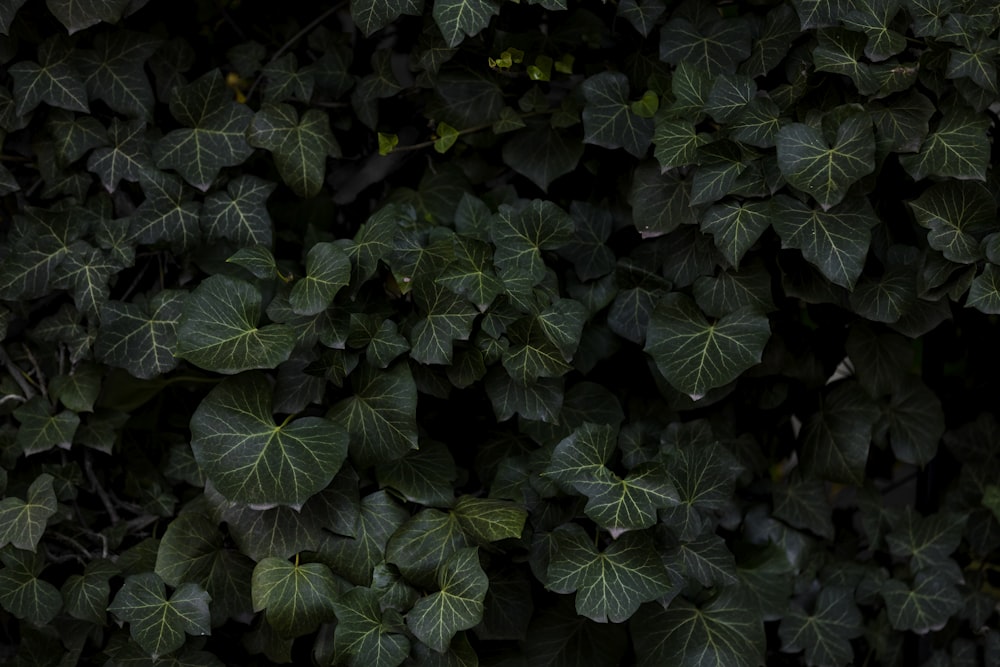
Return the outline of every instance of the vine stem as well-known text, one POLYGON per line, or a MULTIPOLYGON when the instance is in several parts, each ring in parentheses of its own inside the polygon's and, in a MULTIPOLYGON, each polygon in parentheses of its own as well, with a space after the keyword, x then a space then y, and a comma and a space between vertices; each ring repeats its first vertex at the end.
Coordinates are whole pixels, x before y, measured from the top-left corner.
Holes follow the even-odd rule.
POLYGON ((94 471, 91 457, 88 452, 85 452, 84 461, 84 469, 86 475, 105 508, 113 525, 118 523, 120 518, 110 498, 98 479, 94 471))
POLYGON ((0 346, 0 361, 21 389, 24 394, 24 399, 32 399, 35 395, 35 390, 27 381, 26 374, 9 356, 3 346, 0 346))
MULTIPOLYGON (((394 147, 388 154, 410 151, 415 151, 434 146, 436 139, 414 144, 394 147)), ((460 136, 474 133, 486 130, 492 128, 495 123, 487 123, 456 131, 456 136, 460 136)), ((517 116, 522 119, 536 116, 553 114, 556 110, 554 108, 542 111, 533 111, 517 116)))

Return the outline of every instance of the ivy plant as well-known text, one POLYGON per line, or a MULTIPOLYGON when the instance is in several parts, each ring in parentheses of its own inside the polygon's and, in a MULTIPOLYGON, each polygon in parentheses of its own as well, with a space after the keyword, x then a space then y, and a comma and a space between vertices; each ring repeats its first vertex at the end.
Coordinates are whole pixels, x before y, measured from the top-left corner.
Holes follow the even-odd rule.
POLYGON ((523 0, 367 0, 279 4, 253 0, 0 0, 0 663, 15 665, 521 666, 1000 665, 1000 413, 995 402, 1000 361, 1000 191, 994 143, 999 112, 1000 8, 987 0, 523 0))

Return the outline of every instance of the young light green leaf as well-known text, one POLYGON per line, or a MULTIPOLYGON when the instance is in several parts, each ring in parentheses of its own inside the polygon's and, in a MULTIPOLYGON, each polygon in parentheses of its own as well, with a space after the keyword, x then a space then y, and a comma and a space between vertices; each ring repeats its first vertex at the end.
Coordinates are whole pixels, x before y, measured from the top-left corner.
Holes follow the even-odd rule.
POLYGON ((179 290, 163 290, 150 299, 131 303, 111 301, 101 307, 101 326, 95 346, 95 354, 100 362, 125 369, 136 378, 151 379, 174 369, 178 362, 174 355, 177 330, 186 293, 179 290))
POLYGON ((339 425, 321 417, 305 417, 276 425, 271 414, 272 390, 266 377, 258 373, 249 373, 225 380, 210 391, 191 417, 192 449, 200 467, 220 492, 229 499, 252 504, 280 504, 299 505, 328 485, 343 463, 347 454, 347 434, 339 425))
POLYGON ((406 624, 418 639, 438 652, 445 652, 457 632, 474 627, 483 617, 483 601, 489 586, 488 580, 479 563, 478 548, 472 547, 457 550, 442 563, 436 577, 439 590, 418 600, 406 615, 406 624))
POLYGON ((778 163, 782 174, 790 184, 812 195, 825 210, 841 202, 845 197, 850 186, 875 170, 874 156, 875 146, 871 117, 866 113, 858 113, 848 117, 839 125, 834 143, 829 145, 819 130, 802 123, 792 123, 781 128, 776 137, 778 163))
POLYGON ((282 324, 269 324, 258 328, 261 315, 262 297, 257 288, 248 282, 217 274, 206 279, 185 299, 177 333, 176 355, 208 370, 226 374, 235 374, 247 369, 274 368, 289 357, 295 344, 295 334, 290 326, 282 324))
POLYGON ((122 621, 130 623, 130 635, 153 659, 182 647, 185 641, 185 634, 196 635, 207 635, 211 632, 209 607, 210 597, 206 591, 196 584, 188 582, 180 585, 168 599, 162 579, 151 571, 127 577, 108 609, 122 621))
POLYGON ((854 601, 851 589, 827 586, 820 590, 813 613, 808 615, 801 607, 793 604, 790 614, 783 618, 779 627, 779 635, 782 640, 782 651, 792 653, 804 650, 806 663, 815 667, 833 665, 842 666, 854 660, 854 652, 849 640, 862 636, 864 627, 862 616, 854 601))
POLYGON ((53 477, 48 474, 40 474, 28 488, 26 501, 11 495, 0 501, 0 547, 11 544, 18 549, 34 552, 43 534, 48 521, 56 512, 57 508, 56 496, 53 490, 53 477))
POLYGON ((352 667, 398 667, 409 655, 410 643, 406 635, 400 632, 403 624, 394 610, 383 610, 379 603, 380 593, 370 588, 356 587, 343 594, 334 604, 337 621, 334 639, 334 644, 339 654, 348 656, 348 664, 352 667))
POLYGON ((474 37, 488 25, 492 17, 499 13, 499 8, 493 0, 434 0, 433 17, 445 39, 447 46, 452 47, 458 46, 466 37, 474 37))
POLYGON ((266 201, 275 188, 275 184, 245 173, 227 183, 226 192, 216 191, 206 196, 200 215, 201 227, 209 239, 226 238, 241 246, 250 246, 256 244, 268 246, 272 244, 273 229, 272 221, 266 207, 266 201))
POLYGON ((929 176, 950 177, 966 180, 985 180, 990 152, 990 145, 987 135, 991 122, 987 117, 964 109, 955 109, 945 114, 934 131, 926 138, 917 154, 900 156, 900 162, 906 171, 916 180, 923 180, 929 176))
POLYGON ((643 602, 657 599, 672 588, 672 584, 658 554, 645 534, 638 532, 627 532, 609 545, 603 552, 598 551, 593 541, 578 524, 570 523, 559 527, 555 532, 555 549, 545 575, 546 587, 558 593, 576 593, 576 609, 578 613, 600 623, 620 623, 632 617, 643 602))
POLYGON ((62 608, 62 599, 58 589, 49 582, 38 577, 45 567, 46 557, 41 553, 35 553, 31 551, 4 549, 0 554, 0 561, 4 566, 0 571, 0 607, 19 619, 23 619, 35 626, 42 627, 49 624, 62 608))
POLYGON ((259 561, 253 571, 251 588, 254 611, 266 611, 267 622, 280 637, 291 638, 314 632, 319 624, 334 619, 334 604, 339 596, 338 585, 329 568, 321 563, 299 564, 297 558, 294 564, 283 559, 270 557, 259 561))
POLYGON ((411 449, 417 449, 417 431, 415 417, 417 399, 416 386, 408 366, 404 363, 398 363, 386 371, 378 371, 364 365, 353 377, 352 384, 355 394, 333 406, 327 415, 329 419, 344 426, 350 434, 350 450, 352 459, 361 467, 394 460, 411 449))
POLYGON ((760 362, 763 349, 771 335, 768 318, 750 309, 741 309, 711 324, 689 298, 679 293, 671 293, 659 301, 651 315, 644 350, 652 356, 664 377, 677 389, 688 394, 703 395, 710 389, 724 385, 735 379, 747 369, 760 362))
POLYGON ((890 579, 883 584, 880 592, 885 602, 890 622, 894 629, 914 632, 922 634, 943 627, 951 616, 959 612, 963 606, 962 596, 956 586, 940 573, 925 571, 917 574, 912 586, 897 579, 890 579))
POLYGON ((232 99, 219 70, 212 70, 190 84, 175 88, 170 99, 170 110, 174 117, 187 127, 169 132, 154 146, 154 157, 158 168, 174 168, 188 183, 203 191, 208 190, 221 168, 240 164, 251 155, 252 150, 245 135, 253 113, 246 105, 239 104, 232 99))
POLYGON ((641 117, 633 112, 629 104, 629 86, 627 76, 618 72, 603 72, 585 80, 581 86, 586 102, 582 113, 585 142, 612 149, 623 148, 635 157, 642 157, 646 152, 652 138, 653 124, 651 118, 641 117))
POLYGON ((947 259, 954 262, 966 264, 975 262, 982 258, 983 253, 980 244, 981 238, 995 226, 996 204, 992 194, 987 187, 976 182, 947 180, 933 185, 918 198, 908 203, 918 223, 928 230, 927 240, 931 247, 942 252, 947 259))
POLYGON ((836 385, 825 394, 820 410, 805 421, 800 435, 803 445, 801 456, 806 470, 823 479, 860 486, 864 483, 864 473, 871 441, 872 428, 879 417, 878 406, 852 381, 846 381, 836 385))
POLYGON ((292 106, 285 104, 265 104, 254 117, 247 133, 248 140, 252 146, 269 150, 273 155, 279 173, 286 184, 300 197, 312 197, 318 193, 324 182, 326 171, 326 158, 340 156, 340 147, 330 130, 328 114, 315 109, 308 109, 300 118, 298 113, 292 106))

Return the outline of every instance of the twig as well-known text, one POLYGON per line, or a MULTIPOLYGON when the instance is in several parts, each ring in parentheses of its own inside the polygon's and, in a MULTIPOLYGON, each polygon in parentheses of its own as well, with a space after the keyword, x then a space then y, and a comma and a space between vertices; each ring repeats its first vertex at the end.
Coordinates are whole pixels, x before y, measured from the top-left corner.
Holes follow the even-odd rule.
POLYGON ((32 365, 38 385, 38 387, 44 397, 48 398, 47 389, 47 383, 44 373, 30 349, 27 345, 22 344, 22 348, 32 365))
POLYGON ((35 397, 35 389, 26 381, 27 374, 11 359, 2 345, 0 345, 0 361, 4 366, 24 393, 25 400, 35 397))
POLYGON ((99 497, 107 512, 113 525, 118 523, 120 518, 109 496, 97 478, 93 468, 92 459, 89 451, 85 451, 84 460, 84 464, 85 474, 99 497))
POLYGON ((56 531, 49 531, 44 534, 73 547, 88 559, 93 559, 93 554, 75 539, 56 531))

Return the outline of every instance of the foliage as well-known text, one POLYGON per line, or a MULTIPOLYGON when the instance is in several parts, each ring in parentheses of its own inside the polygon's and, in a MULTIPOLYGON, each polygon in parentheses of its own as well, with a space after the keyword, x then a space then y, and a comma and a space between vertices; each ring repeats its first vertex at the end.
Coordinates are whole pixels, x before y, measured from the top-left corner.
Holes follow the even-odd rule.
POLYGON ((617 0, 352 0, 340 4, 249 0, 2 0, 0 29, 0 661, 14 665, 609 665, 1000 665, 1000 427, 995 402, 1000 270, 995 128, 999 108, 1000 8, 984 0, 617 0))

